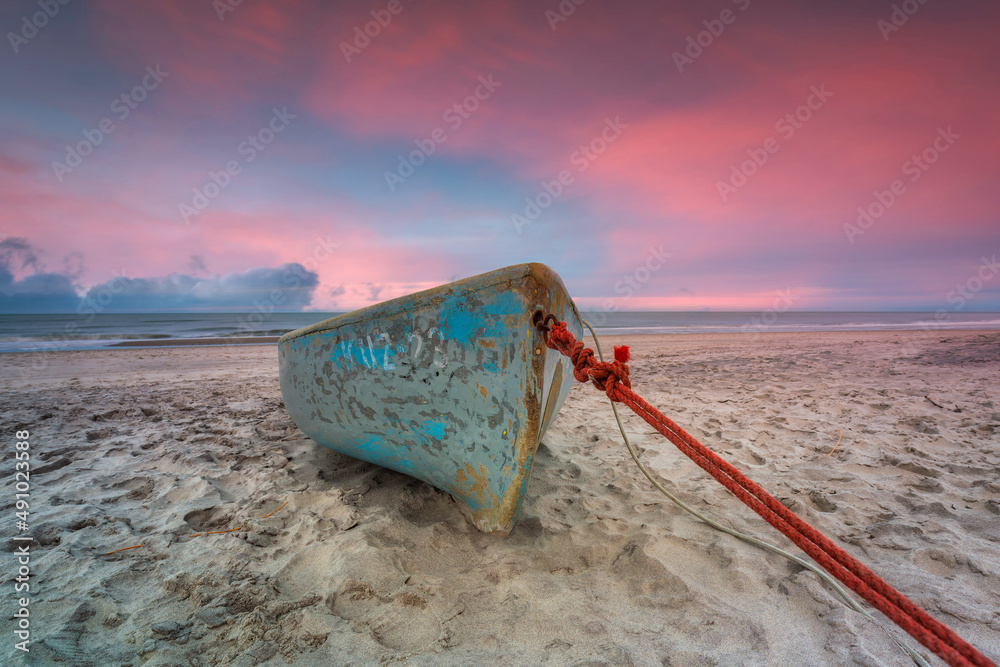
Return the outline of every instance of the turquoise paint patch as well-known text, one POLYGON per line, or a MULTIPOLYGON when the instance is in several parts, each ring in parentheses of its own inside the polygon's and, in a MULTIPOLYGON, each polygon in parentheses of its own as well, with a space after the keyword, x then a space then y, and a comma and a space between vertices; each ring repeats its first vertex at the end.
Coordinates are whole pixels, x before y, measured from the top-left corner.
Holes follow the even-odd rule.
POLYGON ((363 452, 370 455, 374 453, 380 453, 386 449, 384 438, 380 435, 366 434, 364 436, 355 438, 349 440, 349 446, 353 449, 359 452, 363 452))
POLYGON ((399 472, 406 474, 411 474, 417 470, 415 463, 407 459, 399 457, 386 458, 383 465, 399 472))
POLYGON ((449 297, 446 306, 443 310, 444 316, 441 326, 442 331, 447 338, 463 342, 471 342, 474 334, 476 338, 487 337, 510 337, 510 330, 505 323, 505 317, 523 310, 521 296, 512 292, 504 292, 499 294, 485 306, 473 308, 464 294, 455 294, 449 297))
POLYGON ((429 437, 432 437, 439 440, 443 438, 445 433, 445 425, 441 423, 432 420, 424 421, 422 432, 429 437))
POLYGON ((443 439, 445 427, 441 424, 432 420, 428 420, 420 424, 415 423, 411 423, 412 431, 417 435, 417 439, 424 445, 430 444, 432 441, 438 443, 443 439))

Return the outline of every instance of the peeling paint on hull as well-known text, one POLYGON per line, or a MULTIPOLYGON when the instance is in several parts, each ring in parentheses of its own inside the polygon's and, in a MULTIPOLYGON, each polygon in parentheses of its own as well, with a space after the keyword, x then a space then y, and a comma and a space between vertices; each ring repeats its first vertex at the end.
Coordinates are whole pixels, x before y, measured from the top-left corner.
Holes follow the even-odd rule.
POLYGON ((532 263, 513 266, 365 308, 286 334, 279 342, 280 383, 286 407, 303 432, 321 444, 342 453, 411 475, 453 495, 466 504, 473 523, 482 531, 506 534, 512 527, 526 493, 533 457, 539 441, 567 396, 572 383, 572 370, 564 357, 546 347, 530 320, 536 309, 555 314, 579 338, 582 334, 579 314, 558 276, 547 266, 532 263))

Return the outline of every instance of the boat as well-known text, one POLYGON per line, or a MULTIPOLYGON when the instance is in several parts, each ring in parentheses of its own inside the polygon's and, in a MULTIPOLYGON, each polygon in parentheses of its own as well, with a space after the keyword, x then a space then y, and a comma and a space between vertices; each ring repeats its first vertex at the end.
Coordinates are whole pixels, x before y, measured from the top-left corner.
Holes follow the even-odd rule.
POLYGON ((570 360, 545 345, 542 333, 533 325, 541 314, 552 314, 578 337, 582 336, 581 317, 557 273, 541 263, 530 263, 511 266, 362 308, 286 334, 279 341, 279 374, 284 405, 300 429, 313 440, 343 454, 415 477, 454 496, 477 529, 506 536, 513 526, 527 492, 532 463, 539 442, 563 404, 573 382, 570 360))

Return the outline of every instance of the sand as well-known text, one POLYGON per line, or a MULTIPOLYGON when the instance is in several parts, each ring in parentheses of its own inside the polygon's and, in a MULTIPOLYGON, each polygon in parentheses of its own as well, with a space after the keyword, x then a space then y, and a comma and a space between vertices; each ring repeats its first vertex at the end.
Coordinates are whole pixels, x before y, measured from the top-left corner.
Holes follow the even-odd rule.
MULTIPOLYGON (((30 654, 14 649, 14 555, 4 554, 0 662, 7 665, 361 665, 365 664, 740 665, 912 665, 908 657, 873 623, 846 608, 813 573, 704 525, 658 495, 628 459, 605 398, 591 387, 576 386, 539 448, 521 518, 506 539, 478 533, 449 496, 415 479, 337 454, 305 438, 282 407, 274 346, 219 346, 2 355, 2 504, 7 537, 14 535, 14 431, 28 427, 32 452, 30 654)), ((633 383, 638 392, 992 659, 1000 662, 1000 340, 998 332, 849 333, 631 337, 633 383)), ((674 493, 718 520, 799 553, 792 545, 633 415, 625 422, 645 461, 674 493)), ((899 640, 926 651, 878 614, 899 640)))

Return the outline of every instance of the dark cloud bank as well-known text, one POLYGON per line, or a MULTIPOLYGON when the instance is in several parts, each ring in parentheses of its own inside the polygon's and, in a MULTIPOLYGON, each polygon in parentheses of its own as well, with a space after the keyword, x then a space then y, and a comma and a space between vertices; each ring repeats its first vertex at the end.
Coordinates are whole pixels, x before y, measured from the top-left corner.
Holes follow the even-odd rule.
POLYGON ((37 253, 23 238, 8 238, 0 242, 0 313, 10 314, 128 312, 160 312, 186 310, 237 310, 263 307, 276 310, 300 310, 310 304, 319 276, 297 263, 289 263, 273 268, 262 267, 221 276, 199 277, 183 274, 152 278, 133 278, 118 276, 104 283, 93 286, 81 299, 74 284, 81 270, 58 272, 45 271, 37 253), (29 270, 28 274, 16 279, 17 273, 29 270))

